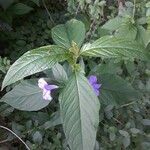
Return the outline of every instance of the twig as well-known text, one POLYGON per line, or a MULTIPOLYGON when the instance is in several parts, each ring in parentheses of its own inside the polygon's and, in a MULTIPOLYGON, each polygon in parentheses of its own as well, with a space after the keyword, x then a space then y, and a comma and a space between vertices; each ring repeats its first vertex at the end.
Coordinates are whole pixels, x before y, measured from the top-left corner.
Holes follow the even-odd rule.
POLYGON ((43 5, 46 10, 47 13, 51 22, 54 24, 54 22, 48 9, 46 6, 45 2, 46 1, 42 0, 43 5))
POLYGON ((120 106, 120 108, 121 108, 131 105, 135 103, 135 101, 128 103, 120 106))
POLYGON ((80 5, 78 3, 77 9, 75 13, 75 15, 76 17, 79 11, 80 5))
POLYGON ((89 35, 93 33, 91 33, 93 28, 93 27, 95 24, 96 20, 94 19, 91 24, 89 30, 86 35, 86 39, 90 39, 89 40, 91 39, 91 35, 89 35))
POLYGON ((9 141, 7 138, 6 140, 0 141, 0 144, 5 143, 9 141))
MULTIPOLYGON (((28 146, 18 135, 8 128, 0 125, 0 128, 4 129, 10 132, 15 136, 26 146, 27 150, 31 150, 28 146)), ((2 142, 4 142, 3 140, 2 142)))
POLYGON ((135 80, 136 76, 135 74, 134 77, 133 76, 132 80, 130 84, 132 85, 135 80))
POLYGON ((136 8, 136 0, 134 0, 134 4, 133 11, 133 17, 132 15, 133 19, 134 19, 136 8))
POLYGON ((123 125, 122 122, 121 122, 117 119, 113 117, 113 121, 114 120, 118 123, 122 125, 123 125))

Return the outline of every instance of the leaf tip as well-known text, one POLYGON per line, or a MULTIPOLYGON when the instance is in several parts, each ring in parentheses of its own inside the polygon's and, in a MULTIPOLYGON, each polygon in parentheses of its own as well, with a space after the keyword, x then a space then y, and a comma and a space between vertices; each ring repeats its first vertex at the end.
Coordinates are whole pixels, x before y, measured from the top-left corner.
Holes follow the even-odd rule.
POLYGON ((8 85, 10 84, 6 83, 6 79, 5 81, 6 75, 2 83, 1 87, 1 91, 8 85))
POLYGON ((5 87, 4 83, 2 83, 1 90, 2 92, 5 87))

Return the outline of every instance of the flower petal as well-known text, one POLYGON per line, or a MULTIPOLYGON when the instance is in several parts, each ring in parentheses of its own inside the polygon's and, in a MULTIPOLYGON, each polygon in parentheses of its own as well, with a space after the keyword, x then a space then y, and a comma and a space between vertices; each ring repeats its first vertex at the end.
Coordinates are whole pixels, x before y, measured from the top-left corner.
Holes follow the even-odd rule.
POLYGON ((94 84, 92 85, 94 89, 99 89, 101 86, 101 84, 94 84))
POLYGON ((99 96, 100 93, 99 90, 95 89, 94 90, 97 96, 99 96))
POLYGON ((38 84, 39 88, 44 89, 45 85, 47 85, 47 82, 43 79, 45 78, 41 78, 38 80, 38 84))
POLYGON ((54 85, 46 85, 43 87, 47 90, 50 90, 51 92, 51 90, 59 88, 58 86, 54 85))
POLYGON ((97 77, 93 75, 91 75, 88 80, 89 80, 90 84, 93 84, 97 82, 97 77))
POLYGON ((93 75, 91 75, 88 79, 88 80, 94 91, 97 96, 99 96, 100 92, 99 89, 100 91, 101 83, 100 85, 97 81, 97 77, 93 75))
POLYGON ((46 100, 51 101, 52 100, 51 93, 49 90, 45 90, 44 88, 43 93, 43 99, 46 100))

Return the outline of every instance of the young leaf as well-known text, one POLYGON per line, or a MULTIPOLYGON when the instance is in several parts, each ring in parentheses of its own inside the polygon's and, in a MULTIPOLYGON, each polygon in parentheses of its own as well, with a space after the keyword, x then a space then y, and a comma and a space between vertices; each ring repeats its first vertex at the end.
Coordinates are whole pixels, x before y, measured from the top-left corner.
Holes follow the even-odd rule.
POLYGON ((127 39, 112 37, 114 36, 105 36, 95 41, 94 43, 86 45, 81 49, 81 55, 97 57, 112 58, 116 58, 120 57, 120 58, 124 57, 129 59, 138 58, 145 60, 145 59, 147 60, 148 59, 144 51, 144 48, 140 46, 140 45, 133 41, 127 39))
POLYGON ((80 21, 73 19, 69 21, 65 24, 58 25, 52 29, 52 37, 55 43, 66 48, 70 48, 72 43, 73 40, 78 46, 79 47, 81 46, 84 40, 85 36, 85 28, 84 24, 80 21))
POLYGON ((140 96, 137 92, 129 83, 118 76, 117 75, 107 74, 101 74, 100 76, 102 85, 100 98, 102 103, 106 105, 110 104, 114 105, 118 106, 116 105, 124 104, 134 99, 139 97, 140 96))
POLYGON ((2 97, 1 102, 4 102, 10 105, 15 108, 20 110, 31 111, 36 111, 41 109, 45 107, 49 104, 49 101, 44 100, 42 96, 42 92, 40 88, 39 87, 34 85, 27 82, 24 82, 14 87, 14 89, 4 95, 4 97, 2 97))
POLYGON ((66 138, 71 149, 72 150, 93 150, 95 145, 96 137, 96 133, 99 121, 99 112, 100 106, 99 101, 88 81, 84 76, 82 73, 74 73, 68 82, 66 86, 60 95, 59 99, 60 103, 60 110, 63 123, 64 133, 65 131, 66 138))
POLYGON ((48 45, 50 46, 45 46, 29 51, 19 58, 10 68, 7 73, 5 77, 2 85, 2 89, 8 85, 9 85, 19 80, 24 78, 25 77, 50 68, 54 66, 57 62, 63 61, 66 59, 66 55, 67 51, 64 48, 53 45, 48 45))

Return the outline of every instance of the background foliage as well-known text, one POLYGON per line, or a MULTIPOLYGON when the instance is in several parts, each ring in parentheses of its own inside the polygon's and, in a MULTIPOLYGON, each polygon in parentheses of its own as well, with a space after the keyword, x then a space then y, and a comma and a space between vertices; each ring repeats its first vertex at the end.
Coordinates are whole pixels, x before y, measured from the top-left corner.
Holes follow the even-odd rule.
MULTIPOLYGON (((150 47, 150 3, 146 0, 142 1, 138 0, 131 1, 117 0, 119 1, 111 0, 104 1, 96 0, 88 0, 48 1, 33 0, 29 1, 17 0, 8 0, 6 1, 0 1, 0 56, 1 54, 0 63, 0 77, 2 81, 10 65, 25 52, 31 49, 50 44, 53 44, 51 30, 56 24, 65 23, 68 19, 75 18, 80 20, 86 25, 86 37, 85 42, 91 41, 91 43, 96 39, 105 35, 113 35, 117 37, 123 37, 131 40, 135 40, 145 48, 145 51, 149 53, 150 47)), ((86 75, 95 74, 99 77, 99 81, 102 83, 103 87, 101 91, 100 100, 102 104, 100 114, 100 120, 95 150, 101 150, 114 149, 118 150, 125 149, 145 150, 150 149, 149 133, 150 119, 149 109, 150 103, 150 65, 149 61, 144 61, 138 59, 127 61, 130 58, 117 59, 91 58, 93 59, 85 58, 85 65, 82 61, 80 62, 85 68, 86 75)), ((0 103, 0 124, 9 127, 16 133, 33 149, 46 149, 58 150, 61 149, 69 149, 63 132, 58 109, 59 107, 57 97, 49 106, 37 112, 31 112, 19 111, 4 103, 0 103)), ((42 73, 34 75, 30 77, 30 86, 37 81, 32 81, 32 77, 39 77, 43 75, 50 78, 52 80, 61 80, 58 78, 62 75, 64 80, 71 74, 66 63, 58 65, 58 69, 48 70, 42 73), (57 76, 59 72, 60 76, 57 76)), ((4 149, 4 147, 10 148, 25 149, 24 145, 18 141, 18 139, 8 132, 0 129, 0 147, 4 149)), ((1 96, 2 96, 9 91, 16 85, 18 85, 12 90, 18 90, 20 87, 25 88, 26 83, 22 80, 19 85, 15 84, 7 87, 5 91, 1 92, 1 96)))

